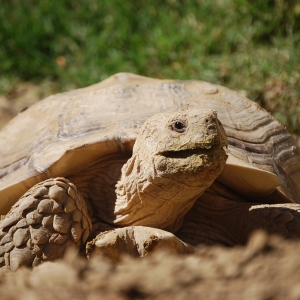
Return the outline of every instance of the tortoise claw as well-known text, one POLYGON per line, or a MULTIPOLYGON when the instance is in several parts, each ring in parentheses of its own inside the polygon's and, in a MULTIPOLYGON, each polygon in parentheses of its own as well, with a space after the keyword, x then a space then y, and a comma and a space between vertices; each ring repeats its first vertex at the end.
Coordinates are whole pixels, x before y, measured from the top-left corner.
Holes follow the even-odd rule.
POLYGON ((142 226, 128 226, 130 227, 119 228, 101 233, 93 240, 87 244, 87 254, 88 258, 96 253, 99 253, 115 262, 120 261, 122 255, 126 254, 135 257, 142 257, 159 250, 167 250, 167 251, 179 254, 186 254, 194 252, 194 247, 182 241, 170 232, 154 228, 142 226))

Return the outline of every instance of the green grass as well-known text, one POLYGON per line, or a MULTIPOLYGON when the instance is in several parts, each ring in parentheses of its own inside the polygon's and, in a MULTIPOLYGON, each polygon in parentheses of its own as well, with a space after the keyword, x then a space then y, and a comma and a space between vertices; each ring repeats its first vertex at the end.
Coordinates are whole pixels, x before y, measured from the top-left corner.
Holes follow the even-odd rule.
POLYGON ((62 0, 58 1, 36 0, 13 0, 1 2, 0 9, 0 92, 6 93, 13 89, 20 80, 40 83, 46 81, 55 82, 59 91, 85 86, 99 81, 117 72, 124 71, 160 78, 200 79, 221 84, 244 93, 250 98, 259 102, 292 132, 300 134, 300 3, 296 0, 139 0, 62 0))

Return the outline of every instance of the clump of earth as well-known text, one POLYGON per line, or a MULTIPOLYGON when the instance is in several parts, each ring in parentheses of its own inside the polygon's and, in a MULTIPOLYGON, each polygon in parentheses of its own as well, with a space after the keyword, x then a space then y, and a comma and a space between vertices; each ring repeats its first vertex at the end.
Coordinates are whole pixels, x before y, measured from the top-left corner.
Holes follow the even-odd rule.
POLYGON ((21 294, 23 299, 83 299, 87 300, 98 299, 300 299, 300 265, 299 254, 300 242, 282 239, 276 236, 268 236, 265 232, 258 231, 252 235, 247 245, 242 247, 227 248, 219 246, 199 246, 194 254, 180 256, 164 252, 157 252, 143 258, 133 258, 124 256, 119 264, 114 264, 105 257, 96 255, 89 260, 76 256, 74 251, 69 251, 63 260, 45 263, 33 269, 22 268, 14 272, 0 271, 0 299, 5 300, 20 299, 21 294))

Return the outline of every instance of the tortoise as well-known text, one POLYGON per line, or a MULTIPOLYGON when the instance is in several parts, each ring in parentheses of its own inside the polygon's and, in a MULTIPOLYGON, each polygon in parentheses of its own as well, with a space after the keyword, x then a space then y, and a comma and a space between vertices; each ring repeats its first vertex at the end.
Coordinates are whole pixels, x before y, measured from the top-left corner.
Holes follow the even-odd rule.
POLYGON ((97 84, 84 88, 48 97, 20 113, 0 132, 0 214, 5 216, 0 225, 0 266, 13 271, 22 266, 35 266, 44 261, 61 258, 69 247, 76 247, 89 256, 99 252, 117 262, 124 253, 136 256, 144 256, 158 249, 165 248, 178 253, 192 253, 198 244, 217 244, 232 246, 246 243, 250 233, 259 228, 291 238, 299 238, 300 231, 300 152, 292 136, 267 112, 258 105, 240 94, 218 85, 196 80, 187 81, 154 79, 127 73, 119 73, 97 84))

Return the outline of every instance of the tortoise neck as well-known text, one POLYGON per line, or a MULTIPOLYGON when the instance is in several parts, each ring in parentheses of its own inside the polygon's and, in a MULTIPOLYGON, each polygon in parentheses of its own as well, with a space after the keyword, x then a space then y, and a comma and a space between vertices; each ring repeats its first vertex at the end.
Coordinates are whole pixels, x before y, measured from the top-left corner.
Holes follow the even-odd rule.
POLYGON ((194 187, 190 187, 170 179, 160 177, 156 174, 154 166, 139 158, 138 154, 134 154, 123 167, 121 177, 116 186, 116 192, 115 219, 114 224, 121 226, 148 226, 167 230, 171 232, 176 232, 180 227, 184 216, 204 190, 204 188, 194 187))

